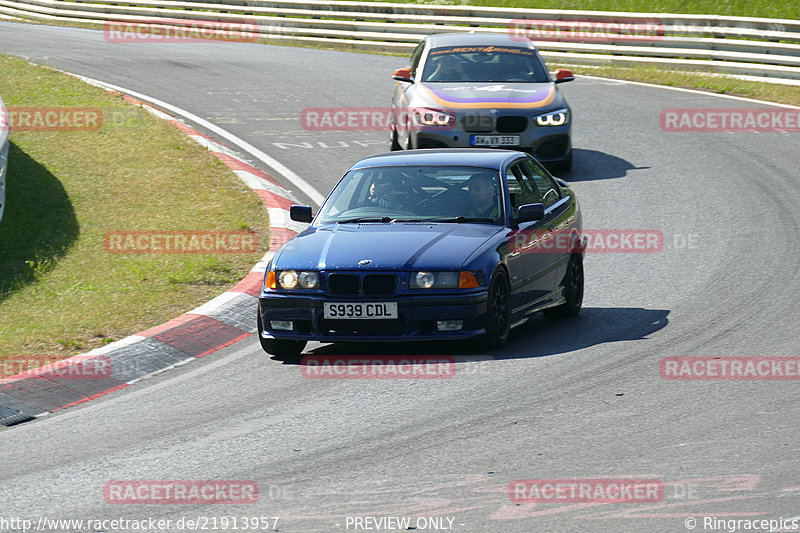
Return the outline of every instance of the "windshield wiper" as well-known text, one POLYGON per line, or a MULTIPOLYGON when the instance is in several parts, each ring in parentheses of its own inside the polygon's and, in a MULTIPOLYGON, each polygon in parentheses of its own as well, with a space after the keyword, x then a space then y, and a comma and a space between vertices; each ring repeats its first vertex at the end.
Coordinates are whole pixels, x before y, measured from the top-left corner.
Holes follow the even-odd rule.
POLYGON ((341 224, 349 223, 370 222, 382 222, 386 223, 391 222, 394 218, 387 216, 381 217, 359 217, 348 219, 341 220, 337 220, 334 222, 341 224))

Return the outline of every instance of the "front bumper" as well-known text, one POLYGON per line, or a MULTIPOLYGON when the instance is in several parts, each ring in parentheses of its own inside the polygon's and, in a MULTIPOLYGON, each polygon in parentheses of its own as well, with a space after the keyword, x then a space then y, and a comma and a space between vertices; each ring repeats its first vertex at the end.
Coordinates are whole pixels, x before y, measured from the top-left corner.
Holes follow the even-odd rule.
POLYGON ((412 147, 417 148, 497 148, 526 151, 543 163, 558 162, 568 158, 571 150, 571 139, 568 126, 532 128, 520 133, 499 133, 495 132, 481 133, 476 133, 454 130, 433 130, 429 129, 412 132, 412 147), (476 146, 471 144, 471 135, 495 135, 499 136, 512 135, 521 137, 519 145, 485 146, 476 146))
POLYGON ((466 339, 485 333, 485 319, 487 304, 487 293, 486 288, 456 295, 415 295, 404 294, 377 298, 345 298, 320 294, 307 295, 283 294, 267 291, 261 293, 259 299, 259 311, 264 329, 262 337, 283 340, 312 340, 327 342, 420 341, 466 339), (398 302, 398 319, 387 319, 326 320, 323 316, 323 302, 351 303, 356 302, 398 302), (463 320, 462 330, 442 332, 436 330, 436 320, 463 320), (293 321, 293 331, 273 330, 270 325, 270 320, 293 321))

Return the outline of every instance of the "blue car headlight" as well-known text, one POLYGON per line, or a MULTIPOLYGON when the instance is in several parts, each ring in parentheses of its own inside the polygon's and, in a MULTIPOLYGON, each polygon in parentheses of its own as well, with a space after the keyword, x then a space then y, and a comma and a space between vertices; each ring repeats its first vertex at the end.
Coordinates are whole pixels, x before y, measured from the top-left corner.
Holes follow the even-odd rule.
POLYGON ((409 287, 412 289, 438 289, 461 288, 474 288, 478 285, 473 272, 462 272, 446 271, 440 272, 420 271, 411 273, 409 287))
POLYGON ((564 108, 553 112, 541 115, 536 117, 537 124, 540 126, 560 126, 566 124, 569 120, 570 114, 568 109, 564 108))
POLYGON ((277 283, 277 287, 285 289, 294 289, 298 288, 305 289, 315 289, 319 288, 319 276, 318 272, 312 271, 305 271, 285 270, 276 273, 277 283))

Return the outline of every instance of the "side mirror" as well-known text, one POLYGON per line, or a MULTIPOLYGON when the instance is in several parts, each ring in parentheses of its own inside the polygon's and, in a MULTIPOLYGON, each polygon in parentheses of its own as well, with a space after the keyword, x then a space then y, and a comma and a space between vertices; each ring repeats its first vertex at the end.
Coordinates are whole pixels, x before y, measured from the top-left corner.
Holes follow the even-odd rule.
POLYGON ((564 69, 557 69, 555 72, 556 77, 555 82, 556 84, 575 80, 573 74, 570 70, 564 69))
POLYGON ((522 222, 537 221, 543 219, 545 215, 544 205, 541 203, 536 203, 534 204, 527 204, 520 206, 518 211, 517 222, 522 222))
POLYGON ((413 83, 413 80, 411 78, 411 67, 406 67, 395 70, 392 76, 392 79, 404 82, 413 83))
POLYGON ((295 221, 307 223, 311 222, 313 217, 311 207, 306 205, 290 205, 290 218, 295 221))

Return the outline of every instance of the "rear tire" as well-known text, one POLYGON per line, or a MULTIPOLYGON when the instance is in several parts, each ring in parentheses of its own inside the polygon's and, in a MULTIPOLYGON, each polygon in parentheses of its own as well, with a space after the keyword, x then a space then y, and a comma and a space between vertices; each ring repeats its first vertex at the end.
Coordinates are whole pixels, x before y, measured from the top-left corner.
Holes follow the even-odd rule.
POLYGON ((267 353, 274 356, 286 358, 300 356, 307 343, 306 341, 280 340, 274 339, 264 339, 261 334, 263 330, 262 319, 259 311, 257 319, 257 333, 259 341, 263 350, 267 353))
POLYGON ((543 312, 546 317, 551 319, 571 317, 577 316, 581 310, 584 292, 583 254, 579 253, 571 253, 566 273, 562 282, 564 289, 565 302, 557 307, 546 309, 543 312))
POLYGON ((510 286, 507 274, 504 269, 498 268, 492 276, 489 286, 486 319, 486 326, 485 343, 489 349, 500 348, 507 340, 509 335, 511 319, 511 309, 510 286))

